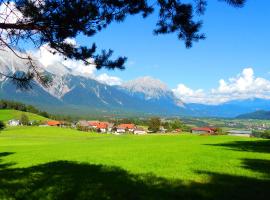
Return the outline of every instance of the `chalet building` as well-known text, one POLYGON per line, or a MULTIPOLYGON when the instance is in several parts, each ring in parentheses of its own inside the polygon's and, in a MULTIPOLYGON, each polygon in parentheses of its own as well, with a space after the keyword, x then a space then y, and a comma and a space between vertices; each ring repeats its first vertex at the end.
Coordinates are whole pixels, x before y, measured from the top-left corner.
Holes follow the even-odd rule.
POLYGON ((195 127, 197 128, 192 128, 191 132, 195 134, 214 134, 216 129, 211 127, 195 127))

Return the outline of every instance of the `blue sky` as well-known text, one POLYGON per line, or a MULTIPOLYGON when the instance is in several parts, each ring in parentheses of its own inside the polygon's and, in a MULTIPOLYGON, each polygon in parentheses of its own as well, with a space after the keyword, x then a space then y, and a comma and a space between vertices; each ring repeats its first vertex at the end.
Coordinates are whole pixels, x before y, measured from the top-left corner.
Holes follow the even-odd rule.
POLYGON ((219 0, 208 0, 208 7, 205 15, 200 17, 204 22, 202 32, 206 34, 207 39, 194 44, 191 49, 186 49, 183 41, 179 41, 175 34, 156 36, 152 35, 157 19, 156 13, 145 19, 138 15, 128 17, 124 23, 114 23, 94 37, 89 38, 81 36, 75 38, 68 38, 67 42, 72 42, 73 44, 90 45, 95 42, 100 49, 114 49, 114 56, 128 56, 128 60, 125 71, 113 71, 101 70, 97 72, 94 66, 85 66, 82 61, 68 60, 64 60, 60 55, 52 55, 48 50, 47 44, 36 50, 32 50, 35 56, 39 57, 39 61, 46 67, 52 65, 56 62, 60 62, 78 75, 89 77, 110 85, 117 84, 144 76, 150 76, 160 80, 168 85, 175 95, 185 102, 214 104, 218 104, 233 100, 256 98, 270 99, 270 23, 269 0, 254 1, 248 0, 246 4, 243 8, 234 8, 219 0))
POLYGON ((128 57, 127 69, 123 71, 110 71, 102 70, 98 73, 107 73, 114 76, 117 76, 124 80, 129 80, 141 76, 149 75, 159 79, 168 84, 169 88, 175 88, 180 82, 191 88, 207 90, 218 86, 219 79, 227 79, 235 76, 241 72, 245 67, 252 67, 257 77, 270 78, 270 42, 269 38, 270 32, 270 28, 269 24, 270 14, 269 9, 270 5, 270 1, 266 0, 256 1, 249 0, 244 8, 238 9, 229 6, 222 2, 210 0, 209 2, 206 14, 202 17, 204 24, 202 32, 206 33, 207 39, 198 43, 194 43, 193 48, 187 50, 184 46, 184 42, 178 41, 175 34, 160 36, 154 36, 152 32, 155 26, 156 16, 153 15, 144 20, 140 16, 130 17, 123 23, 117 24, 113 24, 93 38, 78 38, 78 43, 87 45, 87 43, 96 42, 98 47, 106 49, 110 48, 114 50, 116 55, 123 55, 128 57))

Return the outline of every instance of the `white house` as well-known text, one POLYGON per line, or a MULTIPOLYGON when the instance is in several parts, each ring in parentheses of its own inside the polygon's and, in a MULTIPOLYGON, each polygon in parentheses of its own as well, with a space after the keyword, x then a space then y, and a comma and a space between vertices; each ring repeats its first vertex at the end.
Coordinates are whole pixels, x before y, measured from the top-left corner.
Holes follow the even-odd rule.
POLYGON ((9 120, 8 123, 9 126, 19 126, 20 125, 20 121, 19 120, 11 119, 13 120, 9 120))
POLYGON ((119 128, 119 127, 115 130, 117 131, 115 132, 120 134, 121 133, 125 133, 127 131, 123 128, 119 128))
POLYGON ((134 134, 141 135, 146 134, 146 131, 142 128, 139 127, 134 130, 134 134))

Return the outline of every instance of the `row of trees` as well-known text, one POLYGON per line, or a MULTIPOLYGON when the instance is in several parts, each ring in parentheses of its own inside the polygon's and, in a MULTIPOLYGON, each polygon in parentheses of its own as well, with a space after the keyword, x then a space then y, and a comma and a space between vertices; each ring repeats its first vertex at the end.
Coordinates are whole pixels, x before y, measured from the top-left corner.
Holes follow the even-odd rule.
POLYGON ((270 139, 270 130, 267 130, 263 131, 253 131, 252 134, 254 137, 265 138, 266 139, 270 139))
POLYGON ((175 131, 174 130, 180 129, 181 131, 190 132, 191 128, 183 123, 183 122, 178 119, 170 120, 171 121, 162 122, 160 118, 158 117, 152 117, 154 118, 150 118, 148 124, 148 129, 153 132, 159 132, 162 126, 167 132, 175 131))

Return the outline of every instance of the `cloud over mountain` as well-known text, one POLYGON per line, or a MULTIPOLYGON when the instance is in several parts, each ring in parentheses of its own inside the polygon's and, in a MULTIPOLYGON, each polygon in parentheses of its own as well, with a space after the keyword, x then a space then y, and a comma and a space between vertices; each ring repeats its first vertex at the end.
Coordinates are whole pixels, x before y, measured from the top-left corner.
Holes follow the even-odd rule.
POLYGON ((176 96, 180 98, 187 103, 195 103, 214 104, 218 104, 234 100, 248 99, 255 98, 270 99, 270 81, 264 78, 260 77, 255 77, 253 68, 245 68, 241 73, 234 77, 230 78, 226 81, 222 78, 219 82, 219 86, 209 91, 205 91, 201 89, 195 90, 189 88, 183 84, 179 84, 173 91, 176 96))

